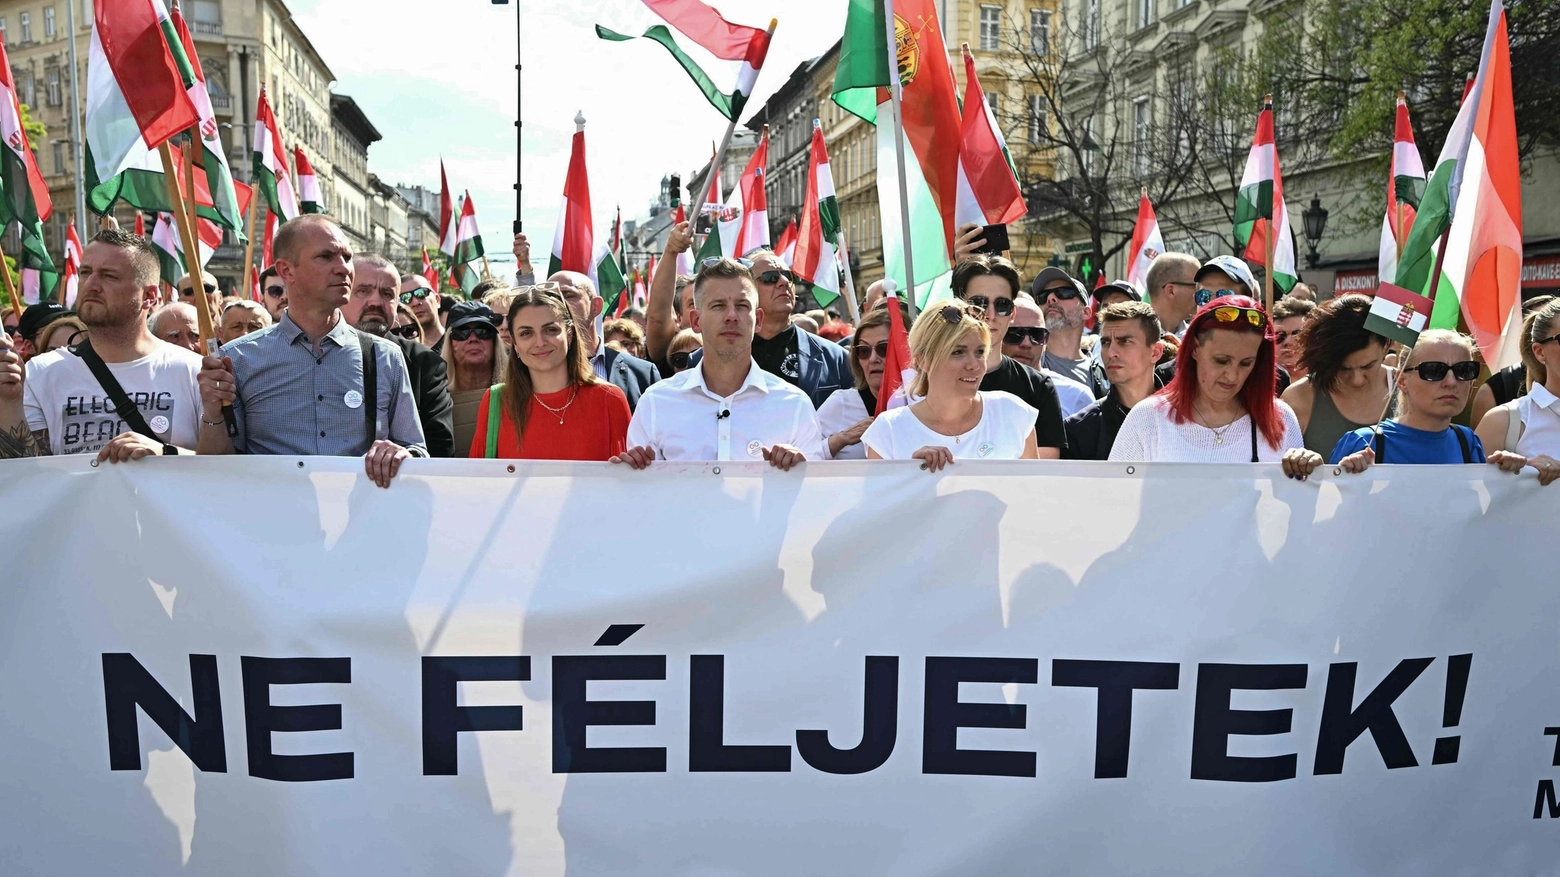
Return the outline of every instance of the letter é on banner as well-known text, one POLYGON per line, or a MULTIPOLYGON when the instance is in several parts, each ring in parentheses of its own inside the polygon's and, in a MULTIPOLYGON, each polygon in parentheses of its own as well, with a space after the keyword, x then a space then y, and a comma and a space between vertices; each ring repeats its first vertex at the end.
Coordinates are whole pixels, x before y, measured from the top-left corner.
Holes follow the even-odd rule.
POLYGON ((142 766, 136 711, 137 706, 204 772, 226 772, 225 748, 217 665, 215 655, 189 655, 192 697, 195 716, 191 717, 130 653, 103 653, 102 661, 107 727, 111 770, 140 770, 142 766))

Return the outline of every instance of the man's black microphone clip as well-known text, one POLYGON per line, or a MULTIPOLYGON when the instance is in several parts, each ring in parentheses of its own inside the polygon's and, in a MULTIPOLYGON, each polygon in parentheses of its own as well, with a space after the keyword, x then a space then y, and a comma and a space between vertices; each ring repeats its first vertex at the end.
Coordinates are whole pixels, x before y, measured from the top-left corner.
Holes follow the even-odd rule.
POLYGON ((731 412, 727 409, 722 409, 717 415, 717 420, 728 418, 731 416, 731 412))

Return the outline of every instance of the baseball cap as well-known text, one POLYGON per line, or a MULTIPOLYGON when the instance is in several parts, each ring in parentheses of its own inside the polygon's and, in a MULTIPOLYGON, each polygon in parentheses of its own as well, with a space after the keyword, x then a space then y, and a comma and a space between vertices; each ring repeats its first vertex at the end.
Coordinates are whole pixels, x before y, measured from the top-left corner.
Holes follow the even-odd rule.
POLYGON ((45 302, 29 306, 24 311, 18 325, 18 334, 23 338, 30 341, 36 340, 37 334, 51 322, 69 313, 68 309, 56 302, 45 302))
POLYGON ((1093 294, 1096 301, 1102 300, 1107 296, 1113 294, 1122 294, 1127 296, 1129 300, 1139 302, 1143 301, 1143 295, 1136 285, 1127 280, 1117 280, 1103 285, 1095 289, 1093 294))
POLYGON ((1245 262, 1233 256, 1227 255, 1220 255, 1212 258, 1203 264, 1194 277, 1194 281, 1199 280, 1211 271, 1219 271, 1233 281, 1245 285, 1249 295, 1255 298, 1258 293, 1258 286, 1253 274, 1245 262))
POLYGON ((1060 282, 1070 283, 1082 295, 1086 298, 1088 294, 1081 282, 1067 274, 1065 270, 1055 266, 1048 266, 1038 273, 1031 285, 1031 293, 1037 302, 1043 299, 1042 290, 1060 282))
POLYGON ((481 302, 459 301, 450 308, 448 322, 446 328, 449 332, 463 325, 479 322, 484 322, 496 329, 501 324, 498 315, 490 308, 481 302))

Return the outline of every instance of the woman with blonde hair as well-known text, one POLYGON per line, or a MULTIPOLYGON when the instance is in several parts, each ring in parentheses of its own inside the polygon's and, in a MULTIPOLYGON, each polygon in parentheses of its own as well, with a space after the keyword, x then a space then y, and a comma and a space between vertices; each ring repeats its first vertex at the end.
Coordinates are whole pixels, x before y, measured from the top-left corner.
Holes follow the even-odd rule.
POLYGON ((1548 484, 1560 475, 1560 367, 1560 298, 1556 298, 1528 315, 1522 329, 1522 356, 1529 390, 1527 394, 1491 409, 1479 423, 1476 431, 1487 452, 1512 451, 1526 458, 1527 463, 1538 470, 1541 483, 1548 484))
POLYGON ((880 414, 861 436, 869 459, 920 459, 923 469, 935 472, 958 459, 1037 459, 1036 430, 1037 410, 1012 394, 1001 391, 980 391, 992 338, 980 307, 955 299, 923 313, 908 336, 916 375, 909 394, 921 401, 880 414))
POLYGON ((594 376, 583 340, 583 328, 576 322, 558 284, 549 282, 516 290, 506 317, 513 346, 509 349, 504 383, 492 387, 481 400, 470 457, 604 461, 624 451, 631 410, 621 389, 594 376))
POLYGON ((453 306, 449 312, 446 339, 439 353, 445 364, 453 410, 454 445, 456 455, 465 456, 478 430, 478 409, 490 387, 504 382, 508 356, 507 349, 499 334, 499 316, 484 304, 473 301, 462 301, 453 306))
POLYGON ((38 333, 36 348, 39 355, 64 347, 71 346, 87 339, 88 330, 85 324, 75 315, 67 314, 52 321, 38 333))

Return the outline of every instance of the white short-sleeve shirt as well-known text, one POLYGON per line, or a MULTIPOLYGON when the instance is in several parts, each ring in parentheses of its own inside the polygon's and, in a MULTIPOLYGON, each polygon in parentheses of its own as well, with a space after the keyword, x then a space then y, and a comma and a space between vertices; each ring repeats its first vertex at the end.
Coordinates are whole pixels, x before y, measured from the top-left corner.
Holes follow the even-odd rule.
MULTIPOLYGON (((859 390, 852 387, 838 390, 831 394, 817 410, 817 416, 827 452, 827 443, 832 436, 848 429, 871 415, 867 410, 859 390)), ((857 444, 844 446, 833 458, 837 460, 866 459, 866 445, 858 440, 857 444)))
POLYGON ((957 436, 947 436, 931 430, 915 414, 912 406, 896 408, 879 415, 863 435, 862 443, 886 460, 906 460, 923 447, 940 446, 950 449, 955 459, 1021 459, 1029 437, 1034 432, 1038 411, 1016 396, 1002 391, 983 391, 978 394, 983 404, 982 416, 972 430, 957 436))
MULTIPOLYGON (((23 402, 29 431, 47 430, 52 455, 95 454, 117 435, 131 431, 84 361, 66 348, 33 357, 27 364, 23 402)), ((201 407, 197 377, 203 361, 200 356, 182 347, 159 341, 155 351, 144 357, 124 363, 106 363, 108 369, 140 412, 150 428, 164 442, 192 450, 197 445, 201 407)))
POLYGON ((641 397, 628 427, 627 446, 653 448, 657 459, 677 461, 763 460, 763 450, 778 444, 796 448, 810 460, 828 460, 812 401, 801 389, 751 363, 741 387, 728 397, 720 397, 706 387, 703 375, 704 363, 651 385, 641 397))
MULTIPOLYGON (((1249 415, 1244 415, 1218 432, 1190 421, 1178 424, 1172 420, 1168 397, 1155 395, 1139 402, 1129 413, 1121 426, 1109 457, 1111 461, 1136 462, 1171 462, 1226 463, 1252 462, 1252 422, 1249 415)), ((1276 401, 1285 432, 1279 447, 1275 449, 1261 437, 1257 437, 1257 460, 1261 462, 1278 462, 1286 450, 1304 447, 1303 435, 1296 416, 1288 403, 1276 401)))

